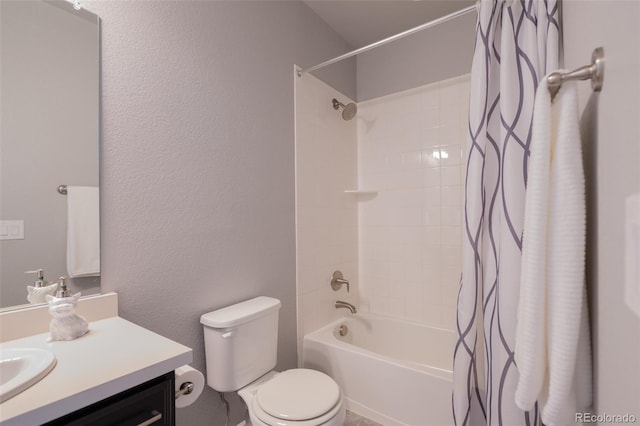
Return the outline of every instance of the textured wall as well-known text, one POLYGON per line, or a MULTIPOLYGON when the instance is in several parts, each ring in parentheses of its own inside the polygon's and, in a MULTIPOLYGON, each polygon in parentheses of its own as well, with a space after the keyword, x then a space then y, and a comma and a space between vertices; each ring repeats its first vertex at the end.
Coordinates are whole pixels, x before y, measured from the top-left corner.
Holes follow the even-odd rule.
POLYGON ((359 102, 436 82, 469 73, 473 56, 476 13, 469 13, 450 21, 372 50, 357 57, 357 98, 359 102))
POLYGON ((581 118, 582 133, 586 156, 586 165, 588 213, 588 233, 587 278, 590 289, 594 360, 595 406, 597 414, 633 414, 640 420, 640 408, 638 404, 640 392, 640 320, 624 303, 624 289, 625 197, 640 192, 640 128, 637 121, 640 115, 640 52, 637 42, 640 38, 640 3, 627 1, 565 1, 563 9, 565 65, 570 70, 589 63, 593 48, 604 46, 606 59, 605 80, 601 94, 592 93, 588 82, 579 83, 581 105, 584 109, 581 118))
MULTIPOLYGON (((296 367, 295 219, 294 212, 294 120, 293 63, 306 67, 348 50, 348 46, 302 2, 136 2, 94 1, 85 4, 102 18, 103 145, 102 150, 102 245, 103 291, 118 291, 122 317, 195 349, 193 366, 205 371, 203 334, 199 319, 202 313, 262 294, 281 299, 278 369, 296 367)), ((224 409, 216 393, 208 388, 193 406, 178 410, 179 425, 224 425, 224 409)), ((346 63, 325 72, 324 78, 351 96, 355 91, 355 63, 346 63)), ((231 424, 237 424, 245 413, 236 396, 230 396, 233 413, 231 424)))

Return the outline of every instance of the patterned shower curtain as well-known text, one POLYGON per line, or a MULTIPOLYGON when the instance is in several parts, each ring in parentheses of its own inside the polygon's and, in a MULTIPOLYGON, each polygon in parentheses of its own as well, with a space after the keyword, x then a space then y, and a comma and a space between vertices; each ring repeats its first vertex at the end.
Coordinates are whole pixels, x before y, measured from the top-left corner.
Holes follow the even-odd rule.
POLYGON ((486 424, 512 426, 537 424, 539 420, 537 409, 525 413, 515 405, 514 396, 518 378, 518 371, 514 361, 515 330, 520 281, 520 267, 525 194, 535 92, 539 81, 546 73, 558 67, 559 19, 559 0, 482 0, 479 5, 474 56, 472 66, 465 188, 462 277, 457 309, 457 339, 454 355, 453 412, 456 425, 478 426, 486 424))

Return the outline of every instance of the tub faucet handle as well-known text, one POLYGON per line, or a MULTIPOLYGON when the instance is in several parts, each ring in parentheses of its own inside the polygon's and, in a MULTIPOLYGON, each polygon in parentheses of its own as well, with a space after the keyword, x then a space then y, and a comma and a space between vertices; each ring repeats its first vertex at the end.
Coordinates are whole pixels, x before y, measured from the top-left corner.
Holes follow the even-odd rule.
POLYGON ((332 290, 337 291, 341 288, 343 284, 347 286, 347 292, 349 292, 349 280, 345 279, 341 271, 335 271, 332 275, 331 284, 332 290))

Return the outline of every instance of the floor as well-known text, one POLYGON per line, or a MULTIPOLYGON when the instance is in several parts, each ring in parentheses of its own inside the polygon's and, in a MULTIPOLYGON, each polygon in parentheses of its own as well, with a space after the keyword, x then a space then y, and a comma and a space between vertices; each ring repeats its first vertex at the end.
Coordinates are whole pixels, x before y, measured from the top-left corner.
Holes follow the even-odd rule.
POLYGON ((346 420, 345 418, 344 426, 383 426, 378 423, 349 411, 347 411, 346 420))

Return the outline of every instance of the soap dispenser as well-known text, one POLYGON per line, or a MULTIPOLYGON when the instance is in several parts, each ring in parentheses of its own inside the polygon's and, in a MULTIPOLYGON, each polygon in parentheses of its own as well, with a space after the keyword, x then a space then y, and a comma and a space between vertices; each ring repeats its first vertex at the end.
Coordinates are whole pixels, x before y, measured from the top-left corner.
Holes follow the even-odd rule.
MULTIPOLYGON (((58 281, 60 283, 60 287, 57 291, 55 295, 56 298, 63 298, 72 297, 71 293, 68 289, 66 283, 67 277, 60 277, 58 281)), ((80 294, 80 293, 76 294, 79 298, 80 294)))
POLYGON ((44 269, 38 269, 31 271, 26 271, 25 274, 38 274, 33 286, 27 286, 28 294, 27 298, 29 302, 33 304, 42 303, 46 302, 46 295, 53 295, 58 287, 58 283, 49 284, 49 282, 44 279, 44 269))
POLYGON ((49 312, 53 318, 50 324, 50 336, 48 341, 71 340, 75 339, 85 334, 89 331, 88 324, 85 318, 75 313, 76 306, 81 293, 79 292, 73 295, 68 289, 66 283, 66 277, 59 277, 60 286, 55 296, 47 295, 46 299, 49 304, 49 312))

